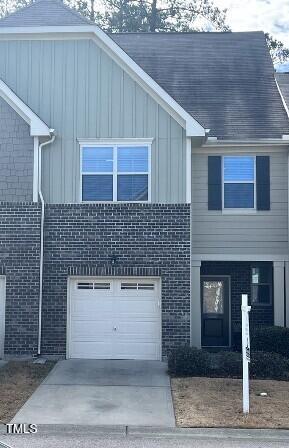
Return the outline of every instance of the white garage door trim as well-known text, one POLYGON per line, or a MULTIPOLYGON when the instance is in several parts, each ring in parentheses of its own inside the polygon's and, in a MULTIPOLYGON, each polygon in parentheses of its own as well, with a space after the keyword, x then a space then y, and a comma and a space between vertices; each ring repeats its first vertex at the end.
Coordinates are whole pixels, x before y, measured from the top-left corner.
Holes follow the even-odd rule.
POLYGON ((6 277, 4 276, 0 276, 0 359, 4 357, 4 353, 5 333, 5 313, 6 293, 6 277))
MULTIPOLYGON (((158 277, 110 277, 80 276, 73 276, 68 278, 67 289, 67 323, 66 346, 66 357, 69 358, 76 357, 72 352, 71 344, 72 332, 72 306, 73 292, 77 281, 78 282, 111 282, 111 281, 115 283, 119 281, 123 283, 128 282, 134 283, 143 282, 153 282, 156 286, 156 297, 158 308, 158 317, 157 315, 159 329, 157 355, 154 359, 161 360, 162 358, 162 321, 161 298, 161 279, 158 277)), ((96 355, 95 359, 101 359, 101 356, 97 357, 96 355)), ((132 290, 128 293, 131 294, 132 290)))

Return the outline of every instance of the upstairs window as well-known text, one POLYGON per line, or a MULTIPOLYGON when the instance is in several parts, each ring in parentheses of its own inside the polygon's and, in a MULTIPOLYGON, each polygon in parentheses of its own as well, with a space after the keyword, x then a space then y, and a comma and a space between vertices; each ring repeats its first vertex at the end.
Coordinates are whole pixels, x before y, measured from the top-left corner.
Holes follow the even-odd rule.
POLYGON ((81 148, 81 201, 109 202, 111 201, 118 202, 148 202, 150 198, 150 147, 146 145, 91 145, 87 146, 83 145, 81 148))
POLYGON ((255 167, 255 157, 249 156, 223 156, 223 209, 255 209, 256 182, 255 167))

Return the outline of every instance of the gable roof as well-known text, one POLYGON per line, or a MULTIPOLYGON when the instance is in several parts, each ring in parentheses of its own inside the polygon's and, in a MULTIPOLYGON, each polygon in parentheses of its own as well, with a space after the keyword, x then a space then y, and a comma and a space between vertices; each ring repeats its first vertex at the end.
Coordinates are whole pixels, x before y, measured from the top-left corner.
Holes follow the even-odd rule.
POLYGON ((48 136, 51 134, 51 130, 49 128, 24 102, 0 79, 0 95, 18 114, 18 115, 22 117, 24 121, 26 121, 30 127, 30 136, 48 136))
POLYGON ((289 134, 289 123, 274 78, 274 70, 263 32, 223 33, 198 33, 131 33, 116 34, 110 35, 133 59, 187 111, 192 115, 206 128, 210 129, 210 135, 223 139, 279 138, 284 134, 289 134))
POLYGON ((289 73, 276 73, 276 80, 278 84, 285 102, 288 110, 289 108, 289 73))
MULTIPOLYGON (((158 84, 105 33, 97 26, 90 22, 80 26, 62 26, 52 24, 39 27, 38 25, 16 26, 11 25, 0 26, 0 39, 2 35, 6 40, 7 36, 18 36, 22 39, 23 35, 32 36, 37 35, 37 39, 46 38, 50 35, 52 39, 60 35, 64 40, 66 37, 74 39, 83 38, 91 39, 105 51, 149 94, 185 129, 187 136, 205 138, 206 132, 204 128, 199 124, 195 118, 191 115, 158 84)), ((39 0, 35 5, 41 5, 41 9, 45 6, 45 13, 51 12, 50 5, 56 3, 60 7, 58 20, 60 21, 63 12, 66 18, 67 7, 57 0, 39 0)), ((27 14, 32 11, 34 4, 26 8, 27 14)), ((10 16, 15 17, 16 13, 10 16)), ((72 12, 78 16, 80 14, 72 12)), ((37 23, 41 22, 40 18, 37 23)), ((29 17, 27 16, 27 24, 29 17)))
POLYGON ((238 140, 244 139, 281 138, 283 134, 289 134, 289 122, 274 77, 274 70, 263 32, 235 33, 129 33, 107 35, 97 26, 66 6, 60 0, 38 0, 30 6, 16 12, 0 20, 0 34, 12 34, 35 33, 39 34, 74 33, 74 37, 90 34, 97 44, 100 40, 106 51, 149 93, 187 130, 187 135, 205 136, 205 129, 210 129, 210 135, 219 139, 238 140))
POLYGON ((37 0, 36 2, 32 3, 28 6, 20 9, 13 13, 5 17, 0 20, 0 27, 27 27, 58 26, 71 26, 92 25, 96 25, 84 17, 74 10, 64 5, 62 1, 58 0, 37 0))

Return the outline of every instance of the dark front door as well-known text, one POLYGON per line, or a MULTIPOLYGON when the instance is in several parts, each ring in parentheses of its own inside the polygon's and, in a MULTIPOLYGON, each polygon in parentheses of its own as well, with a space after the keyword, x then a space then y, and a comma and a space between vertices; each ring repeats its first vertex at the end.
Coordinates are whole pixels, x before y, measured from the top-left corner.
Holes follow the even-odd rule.
POLYGON ((202 346, 209 346, 213 347, 220 346, 229 346, 229 279, 228 277, 216 276, 207 276, 201 278, 201 289, 202 311, 202 346))

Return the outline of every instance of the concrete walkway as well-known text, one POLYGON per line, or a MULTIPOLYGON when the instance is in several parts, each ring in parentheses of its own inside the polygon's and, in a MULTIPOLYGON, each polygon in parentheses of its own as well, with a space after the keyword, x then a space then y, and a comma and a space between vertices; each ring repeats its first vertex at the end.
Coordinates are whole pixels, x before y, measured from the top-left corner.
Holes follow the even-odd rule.
POLYGON ((52 371, 31 397, 14 417, 13 422, 24 423, 48 424, 101 425, 124 425, 173 427, 175 423, 169 378, 166 372, 167 367, 165 363, 153 361, 81 360, 66 360, 58 362, 52 371))

